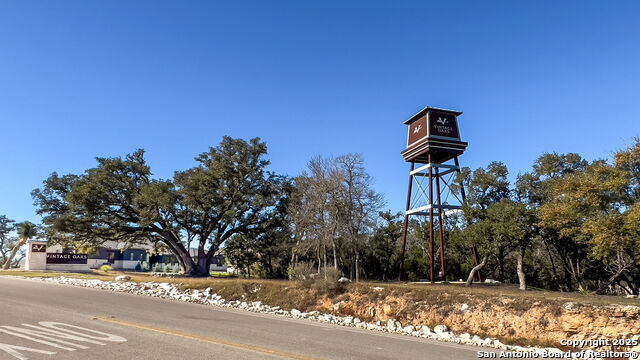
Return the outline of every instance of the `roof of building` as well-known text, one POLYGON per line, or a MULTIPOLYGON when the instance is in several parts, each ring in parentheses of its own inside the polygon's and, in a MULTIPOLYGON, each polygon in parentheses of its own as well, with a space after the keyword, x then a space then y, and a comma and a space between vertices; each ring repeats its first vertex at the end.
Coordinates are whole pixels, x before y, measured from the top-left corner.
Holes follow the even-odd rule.
POLYGON ((108 240, 101 244, 101 247, 109 249, 117 250, 130 249, 135 249, 152 250, 154 247, 151 243, 140 243, 132 244, 124 242, 120 242, 108 240))
POLYGON ((414 115, 412 116, 407 120, 402 123, 408 125, 409 125, 423 116, 428 112, 431 111, 437 111, 446 113, 450 113, 456 116, 458 116, 462 114, 463 113, 459 111, 440 108, 432 107, 427 106, 414 115))

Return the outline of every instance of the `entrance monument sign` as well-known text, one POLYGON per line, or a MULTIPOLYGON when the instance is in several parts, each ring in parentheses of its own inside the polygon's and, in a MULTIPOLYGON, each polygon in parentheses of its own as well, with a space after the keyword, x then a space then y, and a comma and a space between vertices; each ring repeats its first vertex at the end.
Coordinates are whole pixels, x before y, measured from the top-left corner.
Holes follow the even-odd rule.
POLYGON ((40 241, 29 241, 27 248, 27 251, 25 263, 25 270, 30 271, 36 270, 69 271, 89 271, 89 266, 87 262, 88 254, 55 253, 47 253, 47 243, 40 241))

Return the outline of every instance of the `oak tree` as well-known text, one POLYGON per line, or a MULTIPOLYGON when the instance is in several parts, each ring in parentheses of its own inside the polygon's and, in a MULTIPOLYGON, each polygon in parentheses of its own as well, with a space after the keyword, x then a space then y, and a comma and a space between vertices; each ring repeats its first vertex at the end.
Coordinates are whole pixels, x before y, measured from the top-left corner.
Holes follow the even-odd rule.
POLYGON ((223 242, 236 234, 250 234, 259 231, 283 198, 282 189, 286 179, 265 170, 270 162, 264 158, 267 152, 266 144, 257 137, 248 141, 224 136, 221 143, 196 157, 197 165, 184 171, 177 171, 172 179, 155 179, 144 157, 144 150, 139 150, 124 157, 97 158, 97 166, 87 170, 82 174, 60 176, 55 173, 45 180, 43 187, 32 192, 35 203, 51 238, 55 242, 70 243, 76 246, 95 246, 110 239, 131 244, 145 242, 164 244, 176 257, 185 274, 191 276, 208 276, 211 262, 223 242), (190 255, 189 248, 195 248, 195 257, 190 255))

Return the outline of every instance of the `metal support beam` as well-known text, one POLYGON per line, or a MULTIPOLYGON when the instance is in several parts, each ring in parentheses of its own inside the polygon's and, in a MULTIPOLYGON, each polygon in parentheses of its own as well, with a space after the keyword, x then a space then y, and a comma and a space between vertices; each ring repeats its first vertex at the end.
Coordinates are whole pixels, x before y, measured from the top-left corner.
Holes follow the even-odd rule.
POLYGON ((410 208, 411 204, 411 199, 413 179, 413 171, 415 166, 415 162, 411 161, 411 166, 409 180, 408 192, 406 206, 406 210, 404 220, 403 228, 402 245, 400 261, 400 268, 399 281, 404 280, 405 276, 404 261, 406 249, 407 234, 408 228, 409 214, 408 212, 410 208))
MULTIPOLYGON (((435 266, 434 261, 435 256, 434 251, 434 239, 433 220, 434 216, 433 201, 433 168, 430 165, 428 171, 429 179, 429 202, 431 206, 429 209, 429 239, 430 261, 430 280, 432 284, 435 282, 434 275, 434 270, 435 266)), ((429 165, 431 164, 432 157, 429 153, 428 158, 429 165)))
POLYGON ((453 172, 459 172, 459 169, 451 169, 447 170, 443 172, 439 173, 439 177, 443 177, 443 176, 453 172))
MULTIPOLYGON (((434 159, 429 155, 427 159, 428 163, 419 164, 413 161, 409 173, 409 182, 402 234, 402 245, 400 257, 400 267, 399 280, 406 280, 405 256, 406 257, 409 222, 410 216, 428 216, 429 227, 428 240, 425 233, 424 241, 428 241, 429 253, 429 279, 432 284, 438 279, 446 280, 446 273, 444 225, 445 217, 450 213, 460 211, 466 195, 463 186, 461 190, 461 199, 451 186, 451 174, 460 173, 461 169, 457 157, 453 157, 454 164, 429 163, 434 159), (436 255, 435 223, 437 219, 438 229, 439 254, 436 255), (450 194, 455 197, 454 205, 448 202, 450 194), (436 270, 436 261, 440 262, 440 277, 436 270), (424 184, 425 180, 429 182, 428 187, 424 184)), ((479 264, 479 256, 477 248, 474 243, 473 248, 473 255, 475 262, 479 264)))
POLYGON ((444 168, 449 169, 454 171, 459 170, 459 167, 455 165, 447 164, 436 164, 438 163, 430 164, 429 163, 422 166, 417 169, 411 171, 410 174, 413 175, 425 176, 429 173, 425 170, 427 170, 431 168, 444 168))
MULTIPOLYGON (((445 263, 444 244, 443 236, 444 231, 443 224, 442 209, 439 209, 438 214, 439 237, 440 251, 441 271, 442 281, 446 281, 445 263)), ((439 170, 440 169, 436 168, 436 180, 437 200, 437 204, 440 208, 441 204, 441 194, 440 181, 439 170)), ((433 224, 430 226, 433 227, 433 224)))
POLYGON ((434 205, 429 204, 424 206, 406 211, 406 215, 423 215, 428 214, 428 210, 432 209, 443 210, 458 210, 463 208, 459 205, 439 204, 432 204, 434 205))

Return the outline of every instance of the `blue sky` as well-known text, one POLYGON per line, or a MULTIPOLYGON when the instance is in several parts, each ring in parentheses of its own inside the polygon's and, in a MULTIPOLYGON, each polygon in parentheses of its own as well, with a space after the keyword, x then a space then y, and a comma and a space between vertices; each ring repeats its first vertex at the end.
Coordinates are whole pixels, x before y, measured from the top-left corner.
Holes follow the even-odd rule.
POLYGON ((408 166, 399 155, 405 144, 406 130, 401 122, 426 105, 462 110, 460 135, 471 144, 460 162, 475 169, 497 159, 507 164, 513 174, 528 170, 541 152, 577 152, 589 159, 608 157, 640 134, 640 3, 633 1, 229 1, 4 1, 0 3, 0 213, 18 220, 37 220, 29 193, 51 173, 78 173, 94 165, 94 156, 118 156, 144 147, 155 175, 165 178, 194 164, 193 157, 218 143, 223 135, 247 138, 259 136, 268 143, 272 170, 293 176, 299 173, 313 155, 335 156, 350 152, 361 152, 380 192, 384 194, 389 208, 400 211, 405 202, 408 166))

